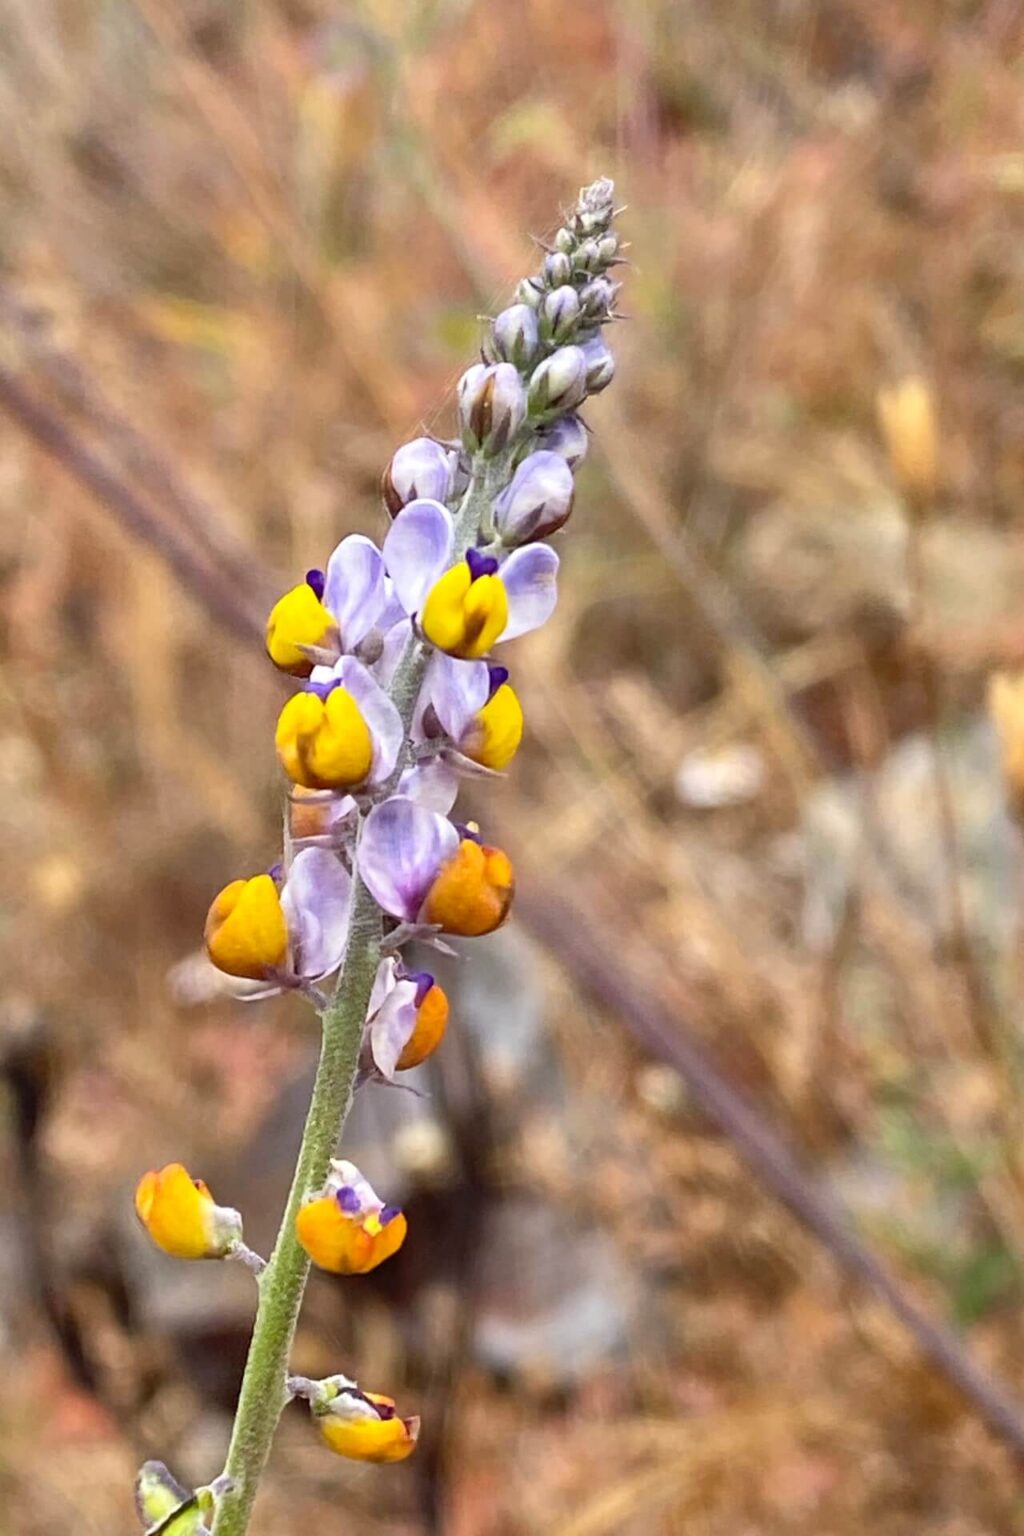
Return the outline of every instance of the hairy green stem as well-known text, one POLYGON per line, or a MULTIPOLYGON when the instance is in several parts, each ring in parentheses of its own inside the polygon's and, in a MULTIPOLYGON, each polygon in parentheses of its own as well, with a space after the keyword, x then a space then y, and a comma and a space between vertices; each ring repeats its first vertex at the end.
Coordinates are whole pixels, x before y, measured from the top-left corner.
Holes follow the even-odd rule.
POLYGON ((243 1536, 276 1427, 286 1401, 286 1377, 292 1343, 310 1264, 295 1235, 295 1218, 304 1198, 324 1184, 350 1105, 366 1015, 379 958, 381 912, 357 876, 342 983, 324 1013, 321 1052, 316 1079, 293 1181, 274 1250, 260 1281, 260 1296, 225 1471, 233 1487, 219 1499, 213 1528, 214 1536, 243 1536))

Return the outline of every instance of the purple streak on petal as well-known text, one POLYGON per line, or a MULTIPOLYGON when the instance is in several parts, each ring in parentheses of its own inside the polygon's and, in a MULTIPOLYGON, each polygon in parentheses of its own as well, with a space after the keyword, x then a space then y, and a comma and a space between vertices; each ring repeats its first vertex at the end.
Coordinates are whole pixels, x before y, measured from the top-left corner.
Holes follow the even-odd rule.
POLYGON ((454 535, 451 514, 439 502, 419 498, 403 508, 388 530, 383 547, 384 560, 394 590, 406 614, 413 615, 421 609, 428 592, 450 563, 454 535))
POLYGON ((304 979, 317 980, 337 970, 343 958, 348 932, 351 895, 351 878, 335 854, 325 849, 307 848, 299 852, 293 860, 281 897, 294 953, 297 974, 304 979))
POLYGON ((356 1190, 348 1186, 343 1186, 337 1190, 335 1198, 340 1209, 343 1213, 350 1215, 360 1214, 362 1208, 360 1198, 356 1190))
POLYGON ((306 583, 313 591, 318 600, 323 601, 325 586, 325 576, 323 571, 317 568, 312 568, 306 572, 305 579, 306 583))
POLYGON ((508 669, 499 665, 492 665, 488 667, 489 681, 488 701, 493 697, 500 687, 507 683, 510 674, 508 669))
POLYGON ((348 535, 336 548, 329 559, 326 575, 324 604, 338 622, 343 650, 350 653, 376 624, 386 602, 383 556, 371 539, 361 535, 348 535))
POLYGON ((320 680, 311 676, 305 685, 304 691, 316 694, 324 702, 330 694, 339 684, 340 678, 333 673, 328 679, 320 680))
POLYGON ((415 1000, 417 1009, 421 1006, 427 994, 435 984, 435 979, 432 974, 425 972, 410 972, 405 975, 405 980, 415 983, 416 989, 415 1000))
POLYGON ((556 580, 559 563, 558 555, 546 544, 532 544, 515 550, 501 568, 501 576, 508 598, 509 616, 507 625, 501 636, 501 640, 510 640, 539 627, 548 619, 556 606, 557 596, 556 580))
POLYGON ((400 1208, 386 1204, 381 1210, 378 1218, 382 1226, 386 1226, 392 1221, 402 1214, 400 1208))
POLYGON ((347 656, 341 659, 336 668, 336 682, 345 688, 356 702, 371 736, 373 747, 373 757, 368 782, 379 784, 387 780, 395 768, 404 739, 404 729, 399 711, 365 666, 353 657, 347 656))
POLYGON ((279 861, 268 868, 267 873, 276 884, 280 885, 283 874, 283 864, 279 861))
POLYGON ((461 841, 472 841, 479 845, 482 845, 482 836, 478 830, 474 830, 464 824, 454 824, 458 833, 461 841))
POLYGON ((374 898, 385 911, 403 921, 415 922, 427 893, 441 865, 454 854, 458 846, 458 834, 446 818, 424 808, 405 796, 398 796, 375 806, 366 818, 357 854, 360 873, 374 898))
POLYGON ((431 658, 425 684, 436 715, 446 734, 457 744, 477 714, 487 702, 489 685, 488 667, 484 661, 467 661, 452 657, 443 652, 438 652, 431 658))
POLYGON ((469 548, 466 553, 466 560, 473 582, 483 576, 492 575, 498 571, 498 562, 496 558, 486 555, 474 548, 469 548))

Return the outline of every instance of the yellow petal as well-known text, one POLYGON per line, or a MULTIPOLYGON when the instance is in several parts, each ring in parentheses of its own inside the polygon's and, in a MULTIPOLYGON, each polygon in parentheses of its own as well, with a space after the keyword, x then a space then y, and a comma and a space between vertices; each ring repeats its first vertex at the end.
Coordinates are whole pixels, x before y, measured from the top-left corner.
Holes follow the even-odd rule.
MULTIPOLYGON (((420 1428, 420 1420, 416 1417, 405 1419, 396 1416, 378 1419, 348 1419, 329 1412, 318 1419, 322 1436, 330 1448, 338 1454, 353 1459, 382 1463, 398 1462, 407 1458, 415 1448, 420 1428)), ((366 1397, 372 1401, 393 1409, 393 1400, 367 1392, 366 1397)))
POLYGON ((471 839, 463 839, 456 853, 441 869, 429 891, 421 915, 422 922, 440 924, 445 932, 466 936, 480 936, 492 932, 504 922, 509 910, 514 892, 514 876, 510 860, 504 852, 495 848, 482 846, 471 839))
POLYGON ((205 925, 204 938, 208 955, 215 966, 228 974, 259 981, 286 964, 288 950, 288 929, 276 886, 269 875, 263 874, 248 880, 236 880, 222 890, 211 905, 205 925))
POLYGON ((508 620, 508 599, 499 575, 483 575, 474 580, 467 562, 460 562, 438 579, 428 595, 421 616, 421 627, 429 640, 447 653, 465 659, 477 659, 487 654, 506 627, 508 620))
POLYGON ((266 630, 266 647, 268 655, 277 667, 294 676, 304 677, 309 675, 314 664, 300 647, 334 648, 338 641, 337 627, 333 618, 307 582, 302 582, 287 593, 274 605, 268 618, 266 630))
POLYGON ((522 740, 524 720, 518 696, 508 683, 501 685, 476 716, 466 735, 459 744, 460 750, 474 761, 497 771, 504 769, 515 755, 522 740))
POLYGON ((206 1185, 201 1180, 193 1180, 181 1163, 173 1163, 158 1171, 151 1171, 142 1177, 136 1189, 135 1205, 138 1216, 156 1245, 173 1256, 186 1259, 220 1258, 241 1234, 241 1224, 236 1212, 216 1206, 206 1185))
POLYGON ((342 1211, 334 1195, 326 1195, 309 1202, 300 1208, 296 1218, 296 1233, 299 1243, 315 1265, 332 1273, 348 1275, 369 1272, 397 1252, 405 1240, 407 1224, 404 1214, 398 1212, 383 1226, 376 1213, 349 1215, 342 1211))
POLYGON ((324 702, 314 693, 302 692, 290 699, 281 712, 275 734, 275 744, 280 762, 293 782, 308 789, 351 789, 364 781, 372 766, 373 746, 371 735, 356 701, 347 690, 340 686, 333 689, 324 702))

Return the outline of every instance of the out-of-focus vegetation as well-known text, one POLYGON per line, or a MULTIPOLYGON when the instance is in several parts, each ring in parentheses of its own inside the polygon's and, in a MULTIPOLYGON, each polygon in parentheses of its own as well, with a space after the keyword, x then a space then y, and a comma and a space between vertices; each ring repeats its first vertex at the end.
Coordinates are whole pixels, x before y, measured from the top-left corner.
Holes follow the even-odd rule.
MULTIPOLYGON (((379 528, 378 475, 398 440, 451 420, 438 406, 477 342, 475 315, 503 300, 562 202, 594 174, 616 176, 632 242, 615 388, 597 402, 556 622, 514 650, 529 735, 522 766, 490 803, 524 889, 552 893, 629 962, 800 1147, 926 1306, 965 1327, 972 1352, 1015 1385, 1022 1353, 1021 857, 984 701, 990 673, 1023 665, 1024 108, 1019 7, 1007 4, 618 0, 0 0, 0 368, 182 535, 224 602, 251 613, 350 530, 379 528), (875 416, 878 390, 909 374, 927 381, 940 424, 936 489, 911 538, 875 416)), ((350 1372, 428 1416, 424 1453, 404 1468, 351 1470, 326 1457, 300 1415, 285 1420, 257 1526, 494 1536, 716 1536, 720 1532, 972 1536, 1021 1529, 1023 1488, 1008 1456, 893 1324, 769 1198, 667 1069, 645 1060, 619 1021, 567 983, 552 948, 522 924, 460 971, 446 1073, 423 1102, 379 1094, 353 1127, 376 1184, 410 1208, 410 1243, 377 1280, 312 1287, 296 1369, 350 1372)), ((14 421, 0 413, 0 821, 0 1059, 7 1088, 0 1135, 0 1534, 128 1532, 130 1477, 147 1454, 198 1480, 218 1470, 252 1302, 246 1275, 177 1270, 135 1241, 128 1192, 139 1171, 175 1155, 212 1180, 264 1247, 277 1218, 314 1043, 303 1010, 218 1001, 192 956, 211 892, 275 847, 279 791, 269 742, 280 696, 268 667, 14 421)))

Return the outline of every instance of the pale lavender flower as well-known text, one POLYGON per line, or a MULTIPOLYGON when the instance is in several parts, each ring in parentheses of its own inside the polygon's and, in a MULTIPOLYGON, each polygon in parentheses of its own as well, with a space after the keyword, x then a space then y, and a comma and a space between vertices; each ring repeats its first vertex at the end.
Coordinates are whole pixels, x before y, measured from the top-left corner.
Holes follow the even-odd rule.
POLYGON ((494 505, 494 524, 497 535, 505 545, 514 546, 544 538, 561 528, 569 518, 573 507, 574 485, 572 470, 564 457, 548 448, 532 453, 520 463, 509 485, 497 498, 494 505))
POLYGON ((453 456, 450 450, 428 437, 419 437, 401 446, 393 456, 382 477, 382 494, 389 513, 394 517, 407 504, 415 499, 424 498, 445 502, 451 493, 453 478, 453 456))
POLYGON ((467 450, 492 455, 500 452, 516 437, 526 418, 526 394, 518 370, 509 363, 476 364, 463 374, 458 387, 458 409, 463 443, 467 450))
POLYGON ((540 421, 549 420, 573 409, 583 401, 586 395, 587 360, 581 349, 575 345, 561 348, 539 364, 530 377, 528 396, 531 417, 540 421))

